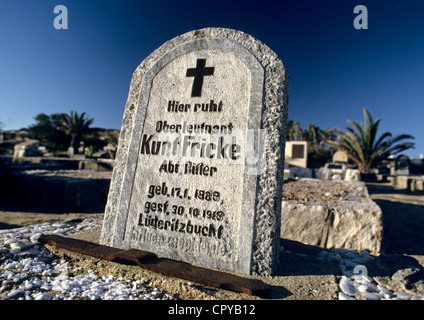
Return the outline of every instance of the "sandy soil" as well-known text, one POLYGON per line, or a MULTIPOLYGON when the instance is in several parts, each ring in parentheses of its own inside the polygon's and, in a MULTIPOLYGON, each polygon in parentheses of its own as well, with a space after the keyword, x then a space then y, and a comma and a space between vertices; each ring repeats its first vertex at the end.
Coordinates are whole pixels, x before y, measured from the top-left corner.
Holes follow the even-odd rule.
POLYGON ((387 184, 370 183, 366 185, 371 198, 381 207, 383 214, 383 228, 384 230, 382 247, 385 253, 392 254, 424 255, 424 193, 414 193, 403 190, 398 190, 387 184))
MULTIPOLYGON (((32 225, 41 224, 45 222, 58 221, 62 221, 79 218, 83 219, 87 217, 91 217, 96 216, 102 217, 104 213, 64 213, 46 212, 34 212, 31 208, 19 206, 0 206, 0 230, 32 225)), ((36 210, 39 211, 40 209, 36 210)))
POLYGON ((60 170, 56 171, 40 170, 27 171, 40 176, 45 176, 66 177, 82 179, 110 179, 112 176, 112 170, 60 170))

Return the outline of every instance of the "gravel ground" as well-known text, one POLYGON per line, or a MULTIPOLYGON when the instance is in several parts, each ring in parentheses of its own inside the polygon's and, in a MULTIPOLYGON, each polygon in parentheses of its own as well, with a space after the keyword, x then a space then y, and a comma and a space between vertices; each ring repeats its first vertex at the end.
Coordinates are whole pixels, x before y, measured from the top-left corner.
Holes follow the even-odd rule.
POLYGON ((314 179, 305 179, 301 180, 294 180, 285 182, 283 189, 283 201, 294 201, 302 203, 318 204, 329 203, 339 203, 350 200, 355 200, 363 198, 367 196, 367 192, 366 188, 359 188, 356 184, 343 181, 322 181, 314 179))
MULTIPOLYGON (((258 297, 222 290, 218 290, 189 282, 152 273, 134 266, 126 266, 85 256, 50 246, 43 247, 36 241, 41 234, 53 234, 93 240, 98 239, 102 220, 98 218, 89 218, 84 220, 74 219, 63 222, 56 222, 0 231, 0 299, 13 300, 158 300, 188 299, 203 300, 211 299, 230 300, 258 299, 258 297)), ((420 300, 424 297, 406 292, 390 290, 381 286, 368 274, 367 265, 376 259, 368 253, 344 249, 323 250, 315 247, 303 246, 295 242, 283 241, 284 246, 281 251, 281 266, 275 277, 258 277, 272 286, 272 292, 266 299, 310 300, 357 300, 420 300)))
MULTIPOLYGON (((75 237, 94 242, 98 241, 102 219, 102 215, 57 215, 50 213, 32 213, 34 217, 28 220, 28 212, 0 211, 0 224, 2 220, 6 229, 0 231, 0 300, 104 300, 108 299, 141 300, 207 300, 211 299, 228 300, 241 300, 260 299, 254 296, 216 289, 150 272, 135 266, 127 266, 97 259, 48 246, 41 246, 37 241, 41 233, 75 237), (18 225, 25 216, 24 226, 16 228, 10 227, 18 225)), ((326 250, 282 239, 280 257, 280 267, 275 277, 258 277, 272 286, 271 294, 266 299, 304 300, 418 300, 424 297, 424 282, 423 277, 424 259, 420 251, 414 251, 415 255, 398 254, 392 247, 393 255, 372 256, 365 251, 361 252, 342 249, 326 250), (389 266, 396 266, 397 270, 390 270, 389 266)), ((328 188, 323 190, 322 185, 314 181, 301 181, 285 183, 284 196, 311 202, 327 201, 337 201, 341 198, 355 196, 355 192, 368 192, 350 188, 349 184, 330 183, 328 188)), ((416 215, 423 219, 416 211, 424 206, 413 206, 416 215)), ((396 208, 394 201, 390 208, 396 208)), ((402 215, 408 214, 403 210, 402 215)))

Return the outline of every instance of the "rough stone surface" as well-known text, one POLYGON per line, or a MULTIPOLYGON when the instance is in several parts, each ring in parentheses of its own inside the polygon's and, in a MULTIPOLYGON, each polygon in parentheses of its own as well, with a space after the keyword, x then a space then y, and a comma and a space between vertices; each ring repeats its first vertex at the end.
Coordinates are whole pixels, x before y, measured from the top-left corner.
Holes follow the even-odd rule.
MULTIPOLYGON (((268 47, 245 33, 228 29, 216 28, 207 28, 186 33, 167 42, 144 60, 134 73, 126 106, 103 227, 101 242, 106 245, 127 249, 133 247, 154 252, 163 256, 205 266, 242 273, 268 275, 272 273, 278 261, 280 212, 284 162, 284 145, 287 116, 288 88, 288 76, 282 63, 268 47), (227 124, 230 120, 241 134, 241 150, 246 142, 246 130, 265 130, 265 145, 254 145, 254 152, 260 156, 259 166, 249 166, 245 163, 233 166, 216 165, 218 169, 216 181, 203 177, 190 178, 186 176, 169 174, 161 180, 152 172, 152 164, 157 171, 158 166, 152 158, 139 156, 143 133, 153 134, 160 120, 165 120, 170 124, 183 124, 186 120, 193 124, 227 124), (135 225, 148 224, 146 208, 146 192, 150 184, 163 186, 161 190, 169 190, 178 184, 184 190, 190 190, 182 199, 172 199, 174 205, 185 208, 179 222, 196 224, 198 231, 207 226, 210 234, 212 223, 220 236, 219 240, 173 236, 162 232, 143 231, 135 225), (223 197, 221 203, 209 203, 207 209, 225 211, 224 222, 185 218, 191 205, 204 206, 204 202, 189 202, 187 197, 193 197, 195 188, 210 190, 218 190, 223 197), (210 77, 206 76, 203 85, 204 95, 200 98, 190 97, 194 77, 177 77, 195 66, 196 59, 206 59, 206 68, 215 67, 214 75, 226 85, 222 86, 211 84, 210 77), (167 114, 164 109, 175 101, 192 108, 197 103, 213 103, 231 107, 216 118, 206 115, 189 118, 186 111, 181 111, 172 117, 166 118, 167 114), (191 250, 180 250, 178 246, 189 248, 199 247, 208 248, 203 254, 196 254, 191 250), (223 64, 231 72, 219 74, 218 65, 223 64), (150 243, 137 240, 150 238, 150 243)), ((166 198, 156 195, 153 200, 165 202, 166 198)), ((177 221, 159 216, 163 223, 177 221)), ((158 217, 151 213, 151 219, 158 217)))
POLYGON ((377 258, 370 267, 370 273, 379 285, 393 291, 402 291, 414 295, 418 294, 420 295, 424 295, 424 267, 413 257, 399 254, 393 255, 388 255, 384 254, 377 258))
POLYGON ((19 143, 14 146, 13 160, 16 161, 24 157, 38 156, 39 154, 38 149, 39 145, 39 141, 37 140, 26 140, 25 142, 19 143))
POLYGON ((362 183, 352 182, 332 181, 317 179, 302 179, 298 180, 294 180, 288 181, 284 184, 283 199, 284 200, 306 204, 336 204, 343 203, 347 201, 359 201, 368 197, 368 192, 365 185, 362 183))
POLYGON ((365 250, 375 253, 380 253, 382 237, 382 211, 370 198, 363 182, 342 182, 315 180, 303 180, 293 183, 285 184, 284 199, 282 207, 281 237, 324 248, 341 248, 352 249, 360 251, 365 250))

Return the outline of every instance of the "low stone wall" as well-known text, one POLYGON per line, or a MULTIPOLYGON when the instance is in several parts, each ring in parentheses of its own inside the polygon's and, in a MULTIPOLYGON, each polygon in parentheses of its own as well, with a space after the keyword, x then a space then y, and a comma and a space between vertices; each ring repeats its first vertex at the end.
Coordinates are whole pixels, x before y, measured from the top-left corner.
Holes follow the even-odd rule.
MULTIPOLYGON (((21 167, 27 167, 27 170, 36 168, 50 170, 88 170, 113 170, 114 160, 112 159, 106 159, 72 158, 46 157, 33 157, 23 156, 12 160, 15 162, 15 168, 19 163, 21 167)), ((4 162, 5 162, 5 159, 0 159, 4 162)))
POLYGON ((299 186, 299 191, 289 185, 293 195, 291 200, 284 200, 282 204, 281 237, 286 239, 298 241, 307 244, 329 249, 334 248, 341 248, 352 249, 360 251, 365 250, 375 254, 381 253, 381 246, 383 231, 382 212, 378 205, 372 201, 363 182, 354 182, 314 180, 301 182, 311 185, 312 192, 306 194, 307 201, 296 195, 301 193, 305 189, 305 185, 299 186), (335 197, 331 197, 338 184, 340 185, 340 192, 335 197))
POLYGON ((39 154, 38 149, 39 145, 39 141, 37 140, 26 140, 26 141, 19 143, 14 146, 13 161, 21 161, 19 160, 25 157, 38 156, 39 154))
POLYGON ((317 169, 296 167, 292 167, 285 170, 285 179, 308 178, 316 178, 322 180, 336 180, 357 181, 361 180, 361 175, 358 169, 333 170, 335 169, 321 168, 317 169))
POLYGON ((412 192, 420 192, 424 191, 424 176, 394 176, 392 180, 392 182, 395 188, 398 189, 408 190, 412 192))
POLYGON ((35 209, 40 207, 57 211, 74 212, 104 212, 110 183, 110 178, 96 179, 90 179, 74 178, 62 176, 45 176, 20 172, 12 172, 2 176, 0 182, 0 200, 2 204, 31 206, 35 209))

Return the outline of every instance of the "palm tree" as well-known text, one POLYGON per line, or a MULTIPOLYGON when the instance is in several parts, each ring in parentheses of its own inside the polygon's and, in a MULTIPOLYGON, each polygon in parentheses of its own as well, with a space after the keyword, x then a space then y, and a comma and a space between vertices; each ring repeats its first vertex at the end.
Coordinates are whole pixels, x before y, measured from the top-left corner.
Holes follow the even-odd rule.
POLYGON ((290 141, 301 141, 303 138, 303 133, 301 128, 299 122, 295 122, 291 120, 290 120, 288 124, 289 129, 287 133, 287 140, 290 141))
POLYGON ((390 155, 394 155, 410 148, 414 148, 414 143, 410 142, 400 142, 403 140, 415 138, 413 136, 405 134, 398 135, 393 137, 390 132, 385 132, 377 139, 377 130, 381 119, 374 120, 370 112, 366 108, 363 109, 365 122, 360 125, 354 121, 348 119, 348 123, 354 128, 347 128, 348 132, 344 132, 335 128, 334 131, 340 135, 338 141, 327 141, 326 143, 346 152, 349 156, 356 164, 361 173, 370 173, 372 168, 375 168, 378 164, 387 159, 390 155))
POLYGON ((86 114, 85 112, 80 115, 76 111, 71 111, 70 115, 66 114, 62 114, 60 121, 61 125, 59 129, 65 132, 66 134, 71 136, 71 140, 70 147, 72 147, 75 153, 78 153, 78 148, 80 143, 83 139, 85 134, 89 132, 89 127, 94 121, 94 119, 86 119, 86 114))

